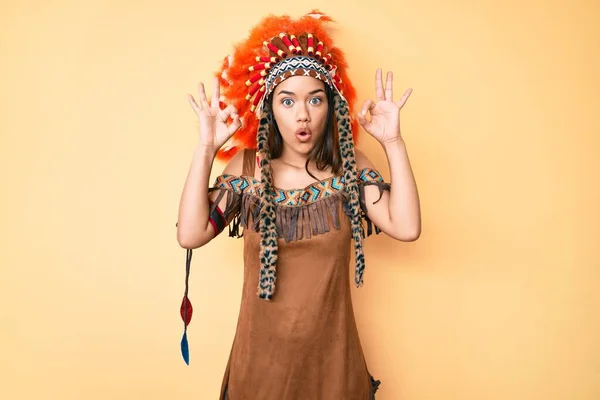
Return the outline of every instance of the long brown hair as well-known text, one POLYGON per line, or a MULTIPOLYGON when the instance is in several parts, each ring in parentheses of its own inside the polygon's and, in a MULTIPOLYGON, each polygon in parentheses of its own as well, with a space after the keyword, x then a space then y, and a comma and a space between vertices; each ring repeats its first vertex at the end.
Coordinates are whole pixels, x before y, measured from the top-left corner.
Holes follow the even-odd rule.
MULTIPOLYGON (((308 169, 309 163, 314 160, 318 169, 323 171, 330 166, 334 175, 341 173, 342 167, 341 157, 339 153, 339 140, 336 122, 334 112, 334 94, 331 88, 325 83, 325 91, 328 102, 328 109, 326 122, 324 132, 319 138, 309 153, 305 166, 307 173, 316 180, 319 181, 308 169)), ((275 159, 281 156, 283 149, 283 139, 274 117, 270 127, 267 142, 271 159, 275 159)), ((266 111, 272 113, 273 105, 274 90, 265 103, 268 107, 266 111)))

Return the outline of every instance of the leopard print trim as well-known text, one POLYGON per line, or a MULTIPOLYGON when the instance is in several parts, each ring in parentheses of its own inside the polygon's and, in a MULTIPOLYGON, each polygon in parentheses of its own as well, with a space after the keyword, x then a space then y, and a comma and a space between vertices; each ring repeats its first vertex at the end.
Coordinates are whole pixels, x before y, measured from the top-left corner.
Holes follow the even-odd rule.
POLYGON ((268 136, 268 131, 272 123, 272 116, 270 112, 265 112, 260 120, 257 133, 257 144, 259 155, 261 174, 261 183, 263 189, 260 194, 261 202, 263 206, 260 212, 260 225, 261 243, 259 257, 260 257, 261 267, 258 286, 258 296, 262 299, 270 301, 275 293, 276 271, 276 265, 278 256, 277 233, 275 220, 276 216, 275 207, 273 203, 274 194, 272 187, 272 177, 270 163, 270 157, 267 140, 268 136))
POLYGON ((354 147, 348 104, 338 96, 334 96, 334 108, 339 136, 340 144, 340 152, 344 171, 345 189, 348 195, 345 211, 351 220, 352 234, 354 240, 355 260, 355 283, 357 287, 362 286, 365 266, 364 253, 362 243, 364 236, 364 229, 361 222, 360 194, 358 184, 358 176, 355 158, 354 147))

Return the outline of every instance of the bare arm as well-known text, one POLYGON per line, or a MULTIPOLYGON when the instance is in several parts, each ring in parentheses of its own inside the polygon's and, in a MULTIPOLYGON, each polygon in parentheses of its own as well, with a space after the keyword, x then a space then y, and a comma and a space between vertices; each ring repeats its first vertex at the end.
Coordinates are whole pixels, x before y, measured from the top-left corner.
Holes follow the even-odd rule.
MULTIPOLYGON (((380 189, 375 186, 366 186, 364 190, 368 216, 375 225, 388 235, 398 240, 405 241, 414 241, 420 236, 421 226, 420 203, 416 184, 404 142, 400 141, 387 143, 383 146, 385 150, 390 170, 391 186, 390 192, 384 192, 380 200, 380 189)), ((357 166, 360 170, 364 168, 376 169, 370 160, 361 152, 357 150, 356 155, 357 166)))
MULTIPOLYGON (((209 196, 208 192, 210 175, 214 159, 219 148, 242 126, 234 106, 229 106, 222 111, 219 107, 219 101, 220 91, 218 79, 215 79, 215 87, 210 104, 207 99, 203 85, 200 83, 198 102, 190 95, 189 100, 199 119, 199 141, 194 151, 192 160, 180 200, 177 227, 177 240, 181 247, 192 249, 203 246, 216 236, 214 230, 209 220, 209 200, 216 201, 216 194, 209 196), (232 121, 229 125, 227 121, 231 117, 232 121)), ((240 151, 229 163, 223 173, 236 173, 241 167, 241 158, 242 154, 240 151)), ((218 206, 224 210, 226 200, 224 198, 218 206)))
MULTIPOLYGON (((374 186, 365 186, 365 197, 368 215, 372 222, 388 235, 396 239, 404 241, 415 241, 421 234, 421 221, 420 202, 415 180, 404 141, 400 131, 399 113, 413 90, 407 90, 402 98, 396 102, 393 101, 393 93, 392 86, 393 76, 390 71, 387 75, 385 90, 383 86, 382 71, 378 69, 375 77, 377 103, 370 100, 366 101, 358 118, 363 128, 380 142, 384 149, 388 160, 391 178, 391 189, 389 194, 385 192, 379 202, 379 189, 374 186), (367 112, 371 117, 370 121, 366 118, 367 112)), ((375 167, 361 152, 357 151, 356 156, 357 165, 360 169, 375 167)))

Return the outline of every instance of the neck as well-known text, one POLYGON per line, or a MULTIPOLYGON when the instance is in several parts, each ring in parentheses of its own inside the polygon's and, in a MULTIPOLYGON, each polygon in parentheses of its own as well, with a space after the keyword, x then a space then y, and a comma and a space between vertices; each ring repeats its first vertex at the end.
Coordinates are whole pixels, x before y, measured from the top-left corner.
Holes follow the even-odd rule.
MULTIPOLYGON (((305 154, 293 152, 288 149, 284 148, 278 160, 282 163, 298 168, 304 169, 308 156, 305 154)), ((309 163, 309 168, 315 163, 309 163)))

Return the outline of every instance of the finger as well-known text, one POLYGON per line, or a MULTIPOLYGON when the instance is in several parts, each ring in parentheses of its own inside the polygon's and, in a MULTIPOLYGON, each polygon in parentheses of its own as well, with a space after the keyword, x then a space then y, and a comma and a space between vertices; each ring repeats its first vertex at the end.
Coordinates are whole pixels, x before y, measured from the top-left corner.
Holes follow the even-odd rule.
POLYGON ((389 101, 393 101, 393 74, 390 70, 387 74, 386 80, 385 95, 385 99, 389 101))
POLYGON ((191 94, 188 94, 188 100, 191 106, 196 114, 199 115, 202 110, 202 109, 196 102, 194 98, 191 94))
POLYGON ((224 109, 219 111, 218 113, 218 117, 221 122, 226 123, 229 117, 233 117, 232 118, 236 115, 237 115, 237 111, 233 105, 229 105, 224 109))
POLYGON ((202 108, 202 109, 207 108, 209 107, 208 102, 208 100, 205 92, 205 88, 203 83, 199 83, 198 89, 199 95, 199 101, 202 108))
POLYGON ((238 117, 238 112, 237 108, 233 105, 229 105, 228 107, 231 107, 231 117, 233 118, 238 117))
POLYGON ((214 86, 213 93, 211 101, 211 107, 215 107, 219 108, 220 102, 219 104, 220 94, 220 87, 219 78, 215 76, 214 82, 214 86))
POLYGON ((375 103, 374 101, 369 99, 370 100, 366 100, 361 109, 361 115, 366 116, 367 112, 375 108, 375 103))
POLYGON ((231 124, 229 125, 228 130, 229 134, 232 135, 240 128, 242 124, 238 114, 236 113, 232 115, 233 120, 231 124))
POLYGON ((382 72, 381 68, 378 68, 376 72, 375 80, 376 88, 376 98, 379 102, 379 100, 383 100, 385 99, 385 95, 383 87, 382 78, 382 72))
POLYGON ((410 88, 406 90, 403 96, 400 100, 395 103, 399 108, 402 108, 412 92, 412 88, 410 88))
POLYGON ((359 116, 357 116, 359 124, 366 130, 367 130, 370 128, 371 122, 367 120, 367 119, 364 115, 360 114, 357 115, 359 116))

